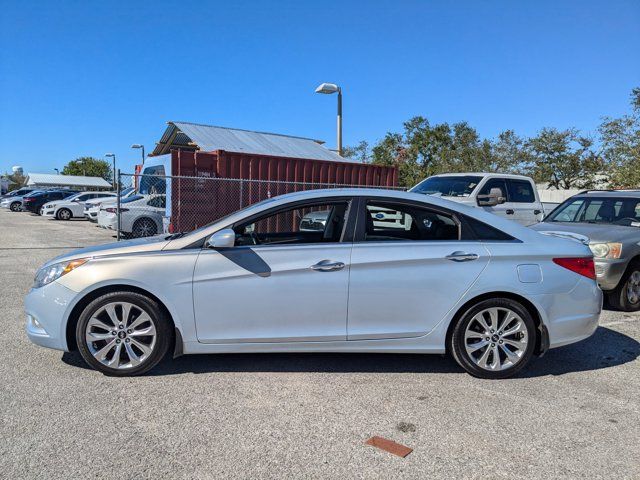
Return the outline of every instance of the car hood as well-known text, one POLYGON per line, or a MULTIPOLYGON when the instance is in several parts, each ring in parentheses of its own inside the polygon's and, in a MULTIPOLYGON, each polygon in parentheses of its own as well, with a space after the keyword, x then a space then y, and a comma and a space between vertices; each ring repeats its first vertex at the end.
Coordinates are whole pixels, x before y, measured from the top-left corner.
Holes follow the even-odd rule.
POLYGON ((578 234, 589 238, 590 243, 611 242, 615 242, 636 241, 640 240, 640 227, 634 227, 620 226, 608 224, 603 225, 599 224, 556 222, 543 222, 529 227, 535 230, 549 232, 565 232, 573 234, 578 234))
POLYGON ((163 250, 166 245, 171 242, 167 238, 167 234, 161 234, 161 235, 111 243, 79 249, 56 257, 47 262, 45 266, 64 261, 68 261, 80 258, 96 258, 117 255, 125 255, 137 253, 157 251, 163 250))

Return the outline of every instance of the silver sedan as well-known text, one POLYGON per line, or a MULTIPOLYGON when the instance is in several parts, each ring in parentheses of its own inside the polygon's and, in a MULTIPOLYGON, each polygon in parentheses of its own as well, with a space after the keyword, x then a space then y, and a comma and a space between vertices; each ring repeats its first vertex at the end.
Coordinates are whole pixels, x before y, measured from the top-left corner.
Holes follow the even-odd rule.
POLYGON ((32 289, 26 298, 27 334, 35 344, 66 351, 77 349, 90 366, 112 376, 136 375, 149 371, 173 348, 174 355, 206 353, 255 352, 374 352, 451 354, 461 367, 474 376, 493 379, 514 375, 544 351, 588 338, 597 328, 603 297, 596 283, 592 253, 585 245, 570 239, 546 236, 480 210, 441 199, 412 193, 363 189, 337 189, 299 192, 263 201, 186 235, 158 236, 79 250, 52 260, 39 269, 32 289), (325 224, 319 229, 300 228, 301 220, 321 211, 325 224))

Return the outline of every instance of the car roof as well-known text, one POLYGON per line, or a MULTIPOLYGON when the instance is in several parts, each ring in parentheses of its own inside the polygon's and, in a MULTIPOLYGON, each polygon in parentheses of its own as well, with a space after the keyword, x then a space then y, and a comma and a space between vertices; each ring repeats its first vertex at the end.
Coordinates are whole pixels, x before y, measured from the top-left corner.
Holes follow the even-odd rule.
POLYGON ((640 190, 587 190, 589 191, 584 191, 577 194, 571 198, 582 197, 591 197, 618 198, 623 197, 636 198, 640 199, 640 190))
MULTIPOLYGON (((439 197, 404 191, 386 189, 366 188, 336 188, 334 189, 319 189, 295 192, 278 196, 250 206, 221 219, 200 230, 199 233, 204 235, 209 231, 213 232, 220 228, 220 224, 232 224, 250 215, 275 207, 297 201, 330 199, 336 197, 383 197, 387 199, 402 201, 402 200, 418 202, 424 205, 460 213, 494 227, 516 238, 523 240, 537 238, 539 234, 533 230, 525 227, 513 221, 487 212, 481 209, 466 205, 439 197)), ((189 235, 183 237, 188 243, 189 235)))
POLYGON ((452 177, 459 176, 461 177, 468 176, 491 177, 508 178, 526 180, 530 182, 531 178, 527 176, 514 174, 494 172, 463 172, 459 173, 446 173, 434 175, 431 177, 452 177))

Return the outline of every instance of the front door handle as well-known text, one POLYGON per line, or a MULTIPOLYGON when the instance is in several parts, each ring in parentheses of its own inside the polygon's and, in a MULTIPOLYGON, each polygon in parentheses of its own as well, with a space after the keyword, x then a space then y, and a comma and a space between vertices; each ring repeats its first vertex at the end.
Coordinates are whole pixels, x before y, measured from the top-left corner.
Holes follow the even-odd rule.
POLYGON ((342 262, 333 262, 330 260, 323 260, 312 266, 310 268, 315 271, 326 272, 337 271, 342 270, 346 265, 342 262))
POLYGON ((534 215, 538 215, 542 213, 542 211, 537 209, 535 210, 534 211, 534 215))
POLYGON ((506 209, 506 214, 509 215, 513 215, 515 213, 513 209, 506 209))
POLYGON ((477 260, 480 256, 474 253, 469 253, 460 251, 456 251, 445 257, 446 259, 457 262, 461 262, 477 260))

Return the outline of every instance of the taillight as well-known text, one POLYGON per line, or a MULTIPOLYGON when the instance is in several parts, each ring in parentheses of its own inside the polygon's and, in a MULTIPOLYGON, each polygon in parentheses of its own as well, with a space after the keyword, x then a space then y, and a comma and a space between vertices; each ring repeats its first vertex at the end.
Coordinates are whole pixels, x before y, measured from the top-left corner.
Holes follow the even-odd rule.
MULTIPOLYGON (((105 211, 111 213, 117 213, 118 208, 106 208, 105 211)), ((130 209, 122 208, 121 207, 120 212, 126 212, 130 209)))
POLYGON ((577 258, 554 258, 553 262, 560 266, 591 279, 596 280, 595 265, 593 257, 579 257, 577 258))

